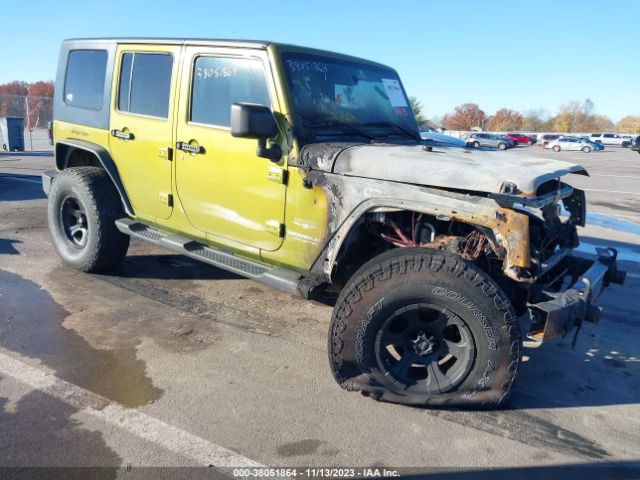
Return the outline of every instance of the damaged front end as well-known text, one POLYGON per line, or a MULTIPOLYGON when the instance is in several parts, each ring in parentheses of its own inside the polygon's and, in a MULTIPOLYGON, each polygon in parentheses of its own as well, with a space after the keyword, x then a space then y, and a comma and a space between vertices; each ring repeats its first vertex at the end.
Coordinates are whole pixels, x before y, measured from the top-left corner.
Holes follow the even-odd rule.
POLYGON ((530 261, 528 268, 505 269, 505 274, 515 281, 530 285, 527 289, 526 311, 522 316, 528 340, 530 346, 538 346, 543 340, 565 335, 576 327, 576 335, 584 321, 598 323, 602 309, 594 304, 601 293, 610 283, 623 284, 626 273, 617 269, 617 251, 612 248, 597 248, 597 259, 593 259, 578 255, 573 250, 580 245, 576 226, 585 226, 586 204, 584 192, 556 180, 543 184, 534 195, 529 197, 509 194, 493 194, 488 196, 503 206, 528 216, 528 228, 530 261))
POLYGON ((623 283, 625 274, 617 270, 615 250, 601 250, 596 260, 584 258, 573 252, 579 244, 577 227, 585 225, 586 205, 584 192, 560 181, 567 174, 588 175, 582 167, 561 162, 530 160, 519 170, 508 164, 522 159, 485 158, 473 152, 389 145, 371 146, 343 143, 306 145, 298 160, 309 186, 327 199, 327 243, 311 271, 340 287, 365 262, 389 249, 413 247, 434 249, 453 254, 475 264, 489 274, 509 296, 529 337, 537 342, 564 334, 584 321, 597 321, 600 311, 594 304, 603 288, 610 283, 623 283), (501 169, 508 169, 513 181, 495 181, 501 169))

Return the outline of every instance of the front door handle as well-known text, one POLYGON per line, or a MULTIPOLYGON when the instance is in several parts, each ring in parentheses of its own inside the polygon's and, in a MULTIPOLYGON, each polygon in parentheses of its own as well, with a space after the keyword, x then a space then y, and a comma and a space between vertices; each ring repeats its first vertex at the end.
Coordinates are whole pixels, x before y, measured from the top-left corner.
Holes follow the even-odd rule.
POLYGON ((126 129, 122 130, 118 130, 118 129, 111 130, 111 135, 114 137, 124 140, 134 140, 134 134, 126 129))
POLYGON ((204 154, 205 150, 203 146, 197 145, 192 145, 187 142, 182 141, 178 141, 177 143, 176 141, 176 149, 181 150, 187 152, 191 154, 204 154))

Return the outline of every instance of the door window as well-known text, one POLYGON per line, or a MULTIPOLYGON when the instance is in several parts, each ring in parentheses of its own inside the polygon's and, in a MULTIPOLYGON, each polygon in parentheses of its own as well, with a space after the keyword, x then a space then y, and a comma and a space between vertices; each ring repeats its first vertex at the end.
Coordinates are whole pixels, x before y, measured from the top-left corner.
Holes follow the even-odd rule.
POLYGON ((126 53, 122 55, 118 94, 118 110, 125 112, 166 119, 168 115, 173 57, 169 54, 143 53, 126 53))
POLYGON ((194 123, 229 128, 230 124, 230 115, 231 105, 236 102, 244 102, 270 106, 268 91, 262 61, 255 59, 245 59, 202 56, 197 58, 194 64, 192 83, 192 93, 189 120, 194 123))

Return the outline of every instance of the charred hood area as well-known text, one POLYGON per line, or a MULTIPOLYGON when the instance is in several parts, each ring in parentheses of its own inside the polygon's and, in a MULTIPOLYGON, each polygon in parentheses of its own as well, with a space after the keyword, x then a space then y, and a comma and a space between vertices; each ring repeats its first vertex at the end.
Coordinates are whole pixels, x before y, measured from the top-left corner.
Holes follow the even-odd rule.
POLYGON ((496 152, 448 147, 429 147, 419 144, 412 145, 345 143, 318 143, 307 145, 302 149, 298 165, 307 170, 314 170, 348 176, 366 178, 446 189, 456 191, 501 194, 505 193, 529 196, 535 195, 541 186, 570 173, 588 175, 584 167, 561 161, 511 155, 507 152, 496 152))

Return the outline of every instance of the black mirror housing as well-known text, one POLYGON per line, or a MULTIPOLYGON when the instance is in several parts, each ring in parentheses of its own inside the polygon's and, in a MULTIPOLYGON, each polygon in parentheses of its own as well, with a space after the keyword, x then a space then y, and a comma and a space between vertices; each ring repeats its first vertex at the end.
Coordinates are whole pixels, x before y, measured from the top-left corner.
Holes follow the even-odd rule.
POLYGON ((231 105, 231 135, 235 137, 246 138, 266 139, 275 137, 278 131, 276 122, 269 107, 257 104, 236 102, 231 105))
POLYGON ((277 144, 267 148, 266 139, 275 137, 278 132, 277 125, 272 112, 268 107, 261 105, 249 103, 236 102, 231 105, 231 134, 233 137, 258 139, 258 146, 256 152, 257 157, 267 158, 273 162, 279 162, 282 157, 281 147, 277 144))

